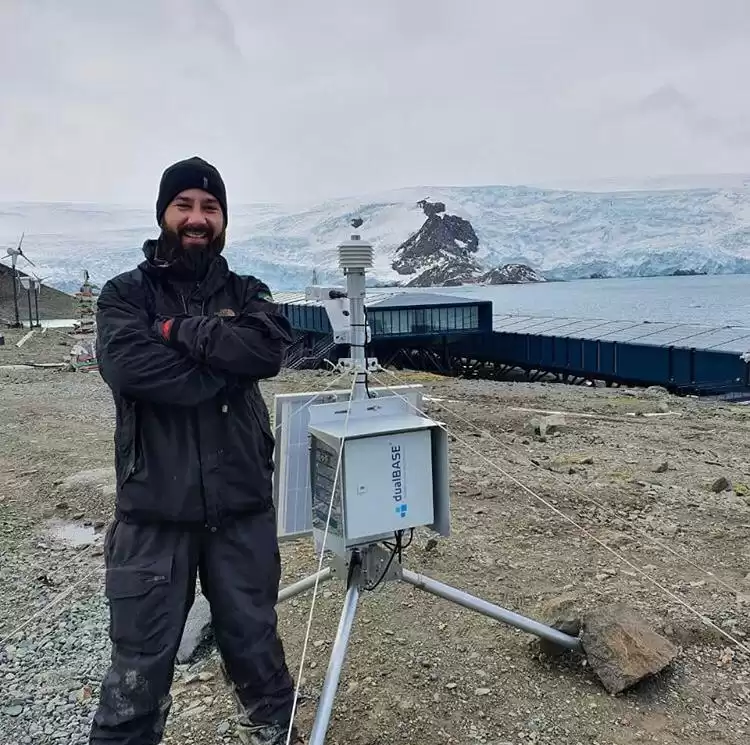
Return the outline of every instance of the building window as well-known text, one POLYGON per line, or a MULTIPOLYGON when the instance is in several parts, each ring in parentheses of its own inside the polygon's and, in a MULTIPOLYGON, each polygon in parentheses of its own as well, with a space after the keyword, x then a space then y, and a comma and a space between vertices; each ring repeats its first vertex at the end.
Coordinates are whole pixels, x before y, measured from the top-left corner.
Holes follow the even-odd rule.
POLYGON ((381 311, 374 311, 372 312, 368 312, 367 316, 370 327, 373 334, 385 334, 389 333, 385 325, 384 316, 385 314, 381 311))
POLYGON ((444 333, 452 331, 475 330, 479 329, 479 319, 478 306, 474 305, 467 306, 432 308, 421 308, 397 310, 374 310, 368 312, 367 319, 373 334, 384 335, 415 335, 435 333, 444 333))

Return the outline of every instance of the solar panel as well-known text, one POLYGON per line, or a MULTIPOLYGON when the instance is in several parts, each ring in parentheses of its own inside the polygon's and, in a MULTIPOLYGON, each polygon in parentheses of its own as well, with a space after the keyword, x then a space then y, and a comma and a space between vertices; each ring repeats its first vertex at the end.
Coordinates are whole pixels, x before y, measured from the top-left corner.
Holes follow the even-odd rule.
MULTIPOLYGON (((292 540, 312 534, 313 527, 309 461, 309 444, 308 429, 311 405, 340 402, 349 400, 350 389, 275 395, 274 403, 274 431, 276 438, 274 457, 275 470, 273 488, 273 498, 277 513, 279 540, 292 540)), ((370 387, 370 394, 376 397, 398 395, 404 397, 418 410, 422 409, 422 385, 403 385, 391 387, 370 387)))

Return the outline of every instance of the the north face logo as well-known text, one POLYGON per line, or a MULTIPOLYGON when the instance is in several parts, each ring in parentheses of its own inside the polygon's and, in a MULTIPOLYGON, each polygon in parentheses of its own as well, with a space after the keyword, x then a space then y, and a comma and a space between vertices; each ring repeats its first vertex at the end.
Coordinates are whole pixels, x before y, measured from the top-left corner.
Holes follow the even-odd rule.
POLYGON ((208 188, 208 178, 204 176, 203 179, 203 188, 204 190, 208 188))

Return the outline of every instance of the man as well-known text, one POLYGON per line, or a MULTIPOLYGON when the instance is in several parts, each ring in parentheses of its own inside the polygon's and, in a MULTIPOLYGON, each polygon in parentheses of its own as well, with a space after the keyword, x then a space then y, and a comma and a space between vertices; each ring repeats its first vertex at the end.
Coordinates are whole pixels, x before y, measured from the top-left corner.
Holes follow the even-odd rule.
POLYGON ((196 157, 172 165, 163 173, 155 209, 161 236, 144 244, 145 262, 107 282, 99 295, 97 357, 102 376, 113 392, 116 414, 115 451, 117 490, 115 517, 105 541, 105 592, 110 604, 111 666, 103 682, 90 740, 93 745, 155 745, 161 741, 171 703, 170 692, 176 655, 199 575, 202 589, 210 604, 215 637, 241 709, 242 739, 254 745, 286 744, 294 690, 278 635, 275 609, 280 577, 280 563, 272 489, 274 439, 257 381, 277 375, 285 346, 290 342, 290 326, 273 303, 267 286, 253 277, 242 277, 230 271, 222 254, 227 226, 227 204, 224 182, 215 167, 196 157))

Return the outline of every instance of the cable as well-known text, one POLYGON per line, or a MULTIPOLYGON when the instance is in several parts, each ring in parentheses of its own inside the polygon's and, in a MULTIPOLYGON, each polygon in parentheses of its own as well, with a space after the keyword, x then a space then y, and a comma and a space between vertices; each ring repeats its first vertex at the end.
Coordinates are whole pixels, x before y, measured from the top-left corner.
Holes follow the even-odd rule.
POLYGON ((378 579, 375 583, 364 587, 365 591, 374 591, 384 580, 397 554, 399 555, 399 563, 401 563, 401 540, 403 531, 397 531, 395 535, 396 539, 396 543, 392 548, 390 556, 385 568, 378 579))
MULTIPOLYGON (((408 542, 401 547, 403 551, 410 546, 413 541, 414 533, 414 528, 410 528, 410 537, 408 542)), ((394 544, 390 543, 386 541, 381 542, 388 548, 394 548, 394 544)), ((403 534, 403 531, 397 531, 396 536, 399 533, 403 534)))
POLYGON ((95 571, 102 567, 92 567, 78 580, 72 585, 35 613, 0 640, 0 646, 4 645, 13 637, 28 626, 35 620, 40 617, 47 614, 50 609, 60 604, 66 598, 72 594, 78 587, 91 578, 95 571))
POLYGON ((374 398, 369 389, 367 365, 367 361, 369 358, 369 353, 370 345, 367 340, 368 336, 368 324, 366 303, 363 302, 364 323, 365 345, 364 343, 365 366, 364 382, 365 388, 368 398, 374 398))

